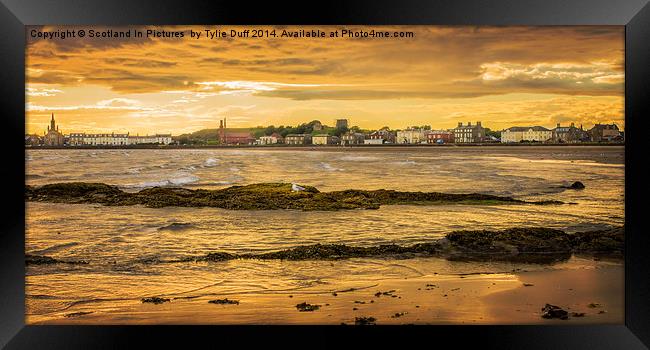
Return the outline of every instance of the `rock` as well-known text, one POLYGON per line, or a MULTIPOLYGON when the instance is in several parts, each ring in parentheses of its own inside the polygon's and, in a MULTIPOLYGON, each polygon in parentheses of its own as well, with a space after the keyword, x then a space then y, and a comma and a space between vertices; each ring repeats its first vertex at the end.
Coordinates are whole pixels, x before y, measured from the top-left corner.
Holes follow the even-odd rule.
POLYGON ((582 182, 578 181, 574 182, 567 188, 574 189, 584 189, 585 187, 585 186, 582 182))
POLYGON ((551 319, 555 319, 555 318, 563 320, 567 320, 568 318, 568 312, 557 306, 549 304, 546 304, 542 309, 542 318, 551 319))
MULTIPOLYGON (((184 258, 167 262, 184 262, 199 261, 218 262, 239 259, 274 259, 299 261, 304 260, 334 260, 367 257, 393 257, 406 258, 420 256, 438 256, 449 260, 472 261, 503 261, 548 264, 569 259, 573 253, 606 255, 622 259, 624 246, 624 231, 623 227, 606 230, 585 232, 570 234, 556 229, 540 227, 516 227, 500 231, 479 230, 475 231, 466 230, 451 232, 443 238, 429 242, 403 246, 392 244, 364 247, 349 246, 342 244, 318 244, 299 246, 274 252, 254 254, 233 254, 225 252, 212 252, 202 256, 184 258)), ((430 290, 439 286, 427 283, 426 290, 430 290)), ((395 291, 389 291, 388 294, 379 291, 375 296, 388 295, 395 291)), ((48 263, 48 258, 41 261, 35 259, 36 263, 48 263)), ((524 272, 520 269, 513 269, 512 272, 524 272)), ((337 291, 338 293, 355 290, 354 289, 337 291)), ((337 292, 332 292, 332 296, 337 296, 337 292)), ((524 286, 531 286, 529 282, 524 286)))
POLYGON ((149 297, 147 298, 142 298, 141 301, 142 303, 146 303, 161 304, 166 302, 170 302, 170 299, 166 298, 156 297, 149 297))
POLYGON ((587 307, 592 308, 598 308, 602 307, 602 305, 598 303, 591 303, 587 305, 587 307))
POLYGON ((534 284, 530 283, 523 283, 523 286, 527 287, 532 286, 534 286, 534 284))
POLYGON ((89 263, 87 261, 79 260, 63 260, 52 258, 53 257, 35 255, 25 254, 25 265, 39 265, 58 264, 62 264, 85 265, 89 263))
POLYGON ((320 309, 320 305, 314 305, 303 302, 304 303, 297 304, 296 307, 300 312, 309 312, 314 311, 320 309))
POLYGON ((91 311, 89 312, 77 312, 65 314, 64 317, 68 318, 77 317, 94 313, 91 311))
POLYGON ((290 209, 307 211, 316 210, 377 209, 382 205, 416 204, 421 205, 456 204, 538 204, 542 205, 563 203, 555 201, 527 202, 509 197, 504 197, 477 193, 463 194, 451 194, 435 192, 405 192, 390 190, 350 190, 322 192, 313 187, 286 183, 264 183, 230 187, 223 189, 213 190, 160 187, 147 188, 135 193, 121 191, 118 187, 100 183, 88 183, 78 182, 50 184, 38 187, 25 186, 25 201, 34 201, 68 203, 95 203, 114 206, 143 205, 148 207, 157 208, 172 206, 185 207, 214 207, 233 210, 267 210, 290 209))
POLYGON ((585 313, 583 312, 572 312, 571 315, 571 317, 584 317, 585 315, 585 313))
POLYGON ((373 317, 355 317, 355 325, 375 325, 376 323, 376 319, 373 317))
POLYGON ((221 299, 211 300, 207 302, 209 303, 224 305, 229 304, 239 305, 239 301, 237 300, 232 300, 225 298, 223 299, 221 299))

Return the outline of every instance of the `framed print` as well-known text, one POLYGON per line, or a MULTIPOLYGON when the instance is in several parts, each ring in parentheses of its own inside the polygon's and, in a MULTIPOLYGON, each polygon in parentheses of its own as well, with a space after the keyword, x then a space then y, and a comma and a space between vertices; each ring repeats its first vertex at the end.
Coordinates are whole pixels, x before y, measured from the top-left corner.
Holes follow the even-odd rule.
POLYGON ((305 16, 302 5, 264 3, 252 8, 231 3, 121 2, 48 3, 3 1, 3 92, 9 107, 3 114, 11 145, 6 151, 7 205, 2 248, 4 269, 2 343, 9 348, 127 347, 139 340, 186 344, 186 339, 210 341, 216 336, 234 344, 262 339, 337 342, 335 336, 367 335, 380 342, 445 338, 464 346, 555 348, 646 348, 648 343, 648 239, 643 230, 642 133, 647 124, 649 6, 644 2, 501 2, 317 4, 322 10, 305 16))

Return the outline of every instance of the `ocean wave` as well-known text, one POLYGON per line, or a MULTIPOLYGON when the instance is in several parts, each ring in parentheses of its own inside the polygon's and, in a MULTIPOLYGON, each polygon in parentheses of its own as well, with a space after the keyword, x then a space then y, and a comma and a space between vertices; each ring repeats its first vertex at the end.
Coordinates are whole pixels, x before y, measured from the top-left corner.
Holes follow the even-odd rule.
POLYGON ((79 244, 78 242, 67 242, 69 243, 56 244, 49 247, 31 252, 31 254, 40 255, 49 254, 63 250, 67 248, 75 246, 79 244))
POLYGON ((392 164, 401 165, 414 165, 418 163, 412 160, 403 160, 405 161, 400 161, 392 162, 392 164))
POLYGON ((186 176, 181 176, 168 179, 159 180, 151 181, 147 181, 135 184, 127 184, 120 187, 127 188, 145 188, 156 187, 179 186, 194 183, 200 180, 200 178, 191 174, 186 176))
POLYGON ((217 165, 219 161, 219 159, 211 158, 209 158, 205 160, 204 165, 206 167, 213 167, 217 165))
POLYGON ((347 155, 349 156, 344 156, 340 158, 340 160, 347 161, 375 161, 379 160, 379 158, 374 156, 353 156, 347 155))
POLYGON ((196 226, 190 223, 178 222, 172 222, 171 224, 157 228, 159 229, 156 230, 161 231, 180 231, 189 229, 194 227, 196 226))
POLYGON ((334 167, 328 163, 322 162, 319 165, 320 168, 327 171, 342 171, 345 169, 334 167))

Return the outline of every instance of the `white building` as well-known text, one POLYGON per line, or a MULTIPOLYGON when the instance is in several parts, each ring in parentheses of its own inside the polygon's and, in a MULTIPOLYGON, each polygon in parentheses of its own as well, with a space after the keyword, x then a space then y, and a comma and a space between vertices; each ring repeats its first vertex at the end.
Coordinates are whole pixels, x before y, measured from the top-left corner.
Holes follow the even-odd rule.
POLYGON ((335 144, 338 139, 338 137, 326 134, 317 134, 319 135, 314 135, 312 138, 312 144, 315 145, 328 145, 335 144))
POLYGON ((258 140, 258 144, 261 145, 266 145, 277 144, 278 142, 278 138, 274 136, 261 136, 258 140))
POLYGON ((381 138, 377 138, 373 139, 364 139, 364 144, 375 145, 380 145, 384 144, 385 140, 381 138))
POLYGON ((72 146, 81 146, 85 145, 94 146, 121 146, 141 144, 157 144, 168 145, 172 143, 171 134, 158 134, 151 136, 130 136, 128 133, 124 134, 118 134, 114 133, 108 134, 97 134, 75 133, 69 134, 69 144, 72 146))
POLYGON ((155 144, 168 145, 172 143, 171 134, 156 134, 151 136, 148 135, 144 136, 129 136, 129 145, 146 144, 155 144))
POLYGON ((401 144, 417 144, 426 143, 426 137, 424 129, 408 129, 401 131, 397 131, 396 143, 401 144))
POLYGON ((505 130, 501 132, 501 142, 504 143, 533 142, 545 142, 553 138, 553 131, 540 126, 533 126, 531 127, 512 127, 505 130))

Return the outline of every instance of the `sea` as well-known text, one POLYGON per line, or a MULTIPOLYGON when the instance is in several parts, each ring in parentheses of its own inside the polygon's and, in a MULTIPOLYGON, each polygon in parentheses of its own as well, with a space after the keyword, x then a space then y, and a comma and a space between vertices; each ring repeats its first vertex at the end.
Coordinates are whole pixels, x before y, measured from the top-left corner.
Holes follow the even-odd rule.
MULTIPOLYGON (((234 260, 222 262, 169 262, 219 251, 233 253, 262 253, 319 243, 334 243, 360 247, 387 244, 407 245, 435 240, 454 230, 499 230, 514 227, 548 227, 574 232, 604 229, 624 225, 624 146, 515 146, 511 147, 340 147, 287 149, 240 148, 184 149, 26 149, 26 184, 35 186, 63 182, 94 182, 110 184, 132 192, 156 186, 213 189, 257 183, 280 182, 313 186, 322 191, 350 189, 480 193, 507 196, 529 201, 560 200, 571 205, 390 205, 374 210, 309 211, 285 210, 230 210, 211 208, 120 206, 26 202, 26 253, 66 260, 84 260, 89 264, 28 265, 26 271, 26 318, 29 323, 57 321, 80 304, 108 314, 150 295, 172 297, 258 293, 280 293, 307 288, 328 290, 337 285, 363 285, 375 281, 438 274, 498 273, 515 269, 571 269, 592 263, 576 257, 560 264, 542 265, 501 262, 466 262, 427 257, 403 259, 379 257, 329 261, 234 260), (582 191, 563 188, 576 180, 586 185, 582 191)), ((116 322, 129 323, 123 312, 116 322)))

